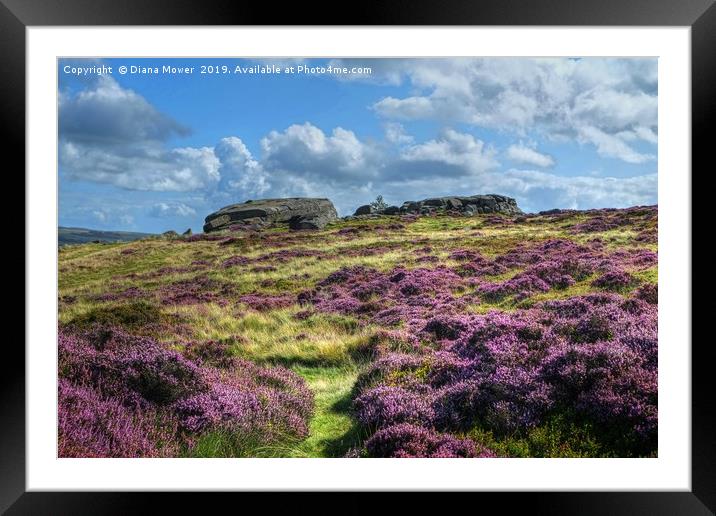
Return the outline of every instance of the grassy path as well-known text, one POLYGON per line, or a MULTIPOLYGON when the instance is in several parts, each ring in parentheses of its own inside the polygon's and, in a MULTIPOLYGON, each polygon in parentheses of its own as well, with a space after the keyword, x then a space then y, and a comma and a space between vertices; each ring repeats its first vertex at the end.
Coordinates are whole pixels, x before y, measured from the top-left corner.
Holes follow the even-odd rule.
POLYGON ((295 457, 342 457, 350 448, 356 444, 359 436, 358 431, 350 414, 351 392, 358 375, 358 367, 351 365, 336 367, 324 367, 294 366, 293 370, 303 377, 315 396, 315 414, 310 423, 309 436, 294 449, 291 455, 295 457))

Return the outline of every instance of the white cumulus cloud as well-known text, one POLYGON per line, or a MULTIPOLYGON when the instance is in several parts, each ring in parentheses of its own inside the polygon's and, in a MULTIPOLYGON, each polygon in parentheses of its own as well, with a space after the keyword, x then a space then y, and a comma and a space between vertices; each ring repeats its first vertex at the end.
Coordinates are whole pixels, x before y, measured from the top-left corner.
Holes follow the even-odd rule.
POLYGON ((157 110, 145 99, 134 91, 123 88, 110 76, 99 76, 90 87, 73 95, 67 94, 60 95, 59 108, 59 162, 61 170, 69 178, 113 185, 124 189, 159 191, 188 191, 210 188, 219 181, 219 161, 210 147, 195 148, 189 147, 166 148, 165 143, 172 136, 188 134, 188 130, 180 124, 157 110))
POLYGON ((520 143, 510 145, 506 152, 507 157, 512 161, 521 164, 533 165, 540 167, 549 167, 554 166, 555 162, 554 158, 552 156, 538 152, 535 145, 531 145, 520 142, 520 143))
POLYGON ((406 130, 402 124, 395 122, 389 122, 384 125, 385 139, 390 143, 398 145, 413 143, 414 137, 408 134, 406 130))
POLYGON ((321 178, 324 182, 343 178, 364 180, 376 175, 376 154, 374 149, 360 141, 353 132, 340 127, 334 128, 330 135, 325 134, 321 129, 307 122, 301 125, 292 125, 281 132, 273 130, 261 140, 262 154, 262 163, 265 169, 305 178, 321 178))
POLYGON ((74 95, 64 94, 59 95, 59 131, 62 137, 77 142, 91 142, 109 144, 125 144, 133 142, 163 141, 174 135, 185 135, 189 132, 187 128, 160 112, 143 97, 132 90, 122 88, 111 76, 103 75, 97 77, 93 86, 74 95))
POLYGON ((222 138, 214 148, 214 152, 220 163, 220 170, 221 178, 219 188, 223 191, 240 191, 247 195, 261 195, 269 189, 268 177, 260 163, 254 158, 248 148, 239 137, 232 137, 222 138))
POLYGON ((406 147, 401 152, 398 159, 394 164, 394 168, 401 174, 406 176, 427 175, 434 175, 441 177, 448 175, 462 175, 479 174, 498 167, 499 163, 496 159, 496 150, 470 134, 461 133, 452 129, 446 129, 439 138, 406 147))
POLYGON ((61 140, 59 148, 59 161, 61 168, 69 178, 108 184, 131 190, 170 191, 182 192, 209 188, 219 182, 219 161, 214 154, 213 149, 208 147, 198 148, 186 147, 166 150, 159 146, 149 145, 142 145, 108 149, 102 146, 88 145, 65 140, 61 140))
POLYGON ((372 107, 379 115, 389 120, 431 120, 459 122, 521 135, 537 131, 547 138, 575 140, 594 145, 602 155, 631 162, 643 159, 626 141, 641 140, 650 144, 656 144, 657 110, 657 59, 615 58, 567 59, 563 58, 456 58, 452 59, 407 59, 398 66, 402 74, 417 91, 405 97, 387 96, 375 102, 372 107), (622 141, 621 150, 615 150, 615 143, 605 143, 602 133, 622 141))
POLYGON ((152 207, 151 214, 152 216, 162 218, 179 216, 177 217, 189 217, 196 216, 197 213, 195 209, 181 202, 161 202, 156 204, 152 207))

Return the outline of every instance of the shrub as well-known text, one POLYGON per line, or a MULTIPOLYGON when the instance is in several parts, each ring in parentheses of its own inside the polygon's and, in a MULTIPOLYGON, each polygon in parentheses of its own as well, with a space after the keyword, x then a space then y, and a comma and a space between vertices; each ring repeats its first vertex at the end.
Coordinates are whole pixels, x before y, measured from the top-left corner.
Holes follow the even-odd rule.
POLYGON ((190 359, 203 365, 221 368, 226 368, 235 367, 237 360, 231 351, 230 342, 226 341, 209 340, 190 343, 185 346, 184 354, 190 359))
POLYGON ((634 295, 637 299, 640 299, 650 304, 654 305, 658 305, 658 285, 650 283, 646 283, 640 287, 635 290, 634 295))
POLYGON ((117 400, 103 398, 94 390, 86 386, 74 385, 62 377, 58 384, 58 457, 151 457, 160 456, 174 450, 169 449, 161 450, 158 444, 161 440, 162 434, 155 429, 151 412, 140 415, 132 411, 117 400))
POLYGON ((378 195, 374 201, 370 203, 370 206, 377 211, 381 211, 387 208, 389 206, 388 205, 384 200, 382 195, 378 195))
POLYGON ((448 434, 442 434, 423 427, 404 423, 382 429, 375 433, 366 443, 367 454, 372 457, 425 458, 495 457, 494 453, 484 448, 479 448, 470 440, 456 438, 448 434))
POLYGON ((454 340, 467 328, 468 324, 464 317, 450 316, 443 315, 430 319, 424 327, 422 331, 431 334, 436 338, 440 340, 445 339, 454 340))
POLYGON ((606 290, 615 291, 620 291, 632 286, 635 280, 629 273, 618 269, 611 269, 603 274, 592 282, 592 285, 606 290))
POLYGON ((354 402, 355 415, 362 425, 371 428, 376 428, 398 423, 409 422, 429 426, 434 418, 434 414, 429 394, 424 392, 418 393, 410 391, 401 387, 385 386, 379 386, 362 393, 354 402))
POLYGON ((279 439, 293 439, 307 436, 307 421, 313 411, 312 395, 297 375, 283 368, 265 369, 246 361, 240 361, 234 371, 207 371, 211 386, 210 390, 179 401, 173 407, 183 431, 196 434, 210 431, 225 430, 251 436, 267 444, 279 439))
POLYGON ((647 366, 639 355, 620 343, 600 342, 566 347, 557 351, 545 364, 544 375, 547 381, 555 387, 555 395, 559 401, 605 427, 617 428, 634 434, 644 441, 654 442, 656 436, 657 414, 657 379, 655 370, 647 366))
POLYGON ((113 306, 107 306, 94 308, 73 318, 68 324, 72 326, 86 329, 94 326, 113 327, 122 327, 128 329, 136 329, 162 321, 166 319, 158 306, 147 301, 141 300, 113 306))
POLYGON ((77 384, 92 386, 105 396, 121 401, 124 405, 146 407, 152 404, 166 404, 208 388, 198 366, 175 351, 166 350, 151 338, 134 336, 119 328, 97 329, 76 335, 61 331, 59 337, 59 362, 61 375, 77 384))

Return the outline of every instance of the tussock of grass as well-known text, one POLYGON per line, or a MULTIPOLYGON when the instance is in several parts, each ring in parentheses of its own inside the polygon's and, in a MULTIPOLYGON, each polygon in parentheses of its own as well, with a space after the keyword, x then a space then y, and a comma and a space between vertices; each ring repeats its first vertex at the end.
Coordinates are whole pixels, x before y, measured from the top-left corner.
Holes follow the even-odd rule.
POLYGON ((352 350, 361 346, 370 334, 370 328, 360 327, 353 318, 334 314, 315 314, 305 319, 299 319, 294 316, 300 310, 299 306, 267 312, 258 312, 237 306, 226 307, 210 304, 176 308, 176 313, 181 314, 193 329, 193 337, 198 340, 216 340, 233 342, 233 349, 237 356, 257 362, 285 365, 336 366, 349 364, 352 359, 352 350))
POLYGON ((166 321, 167 317, 162 312, 160 308, 153 304, 143 301, 140 301, 113 305, 89 308, 85 311, 77 313, 75 316, 66 321, 69 325, 80 328, 87 328, 96 325, 108 327, 111 326, 118 326, 130 329, 137 329, 147 325, 154 324, 158 322, 166 321))
POLYGON ((641 271, 634 272, 632 275, 637 279, 642 282, 646 282, 656 284, 658 283, 658 267, 655 266, 645 270, 641 271))
POLYGON ((607 456, 607 452, 597 438, 595 430, 588 424, 575 422, 564 415, 555 415, 543 424, 530 430, 526 435, 520 436, 516 435, 496 437, 492 432, 477 427, 465 435, 495 451, 499 456, 518 457, 584 458, 602 456, 607 456))
POLYGON ((300 441, 288 437, 276 440, 282 444, 267 445, 262 442, 260 436, 227 431, 214 431, 209 433, 202 435, 191 449, 184 452, 184 457, 199 458, 277 458, 290 456, 294 449, 294 445, 298 445, 300 441))

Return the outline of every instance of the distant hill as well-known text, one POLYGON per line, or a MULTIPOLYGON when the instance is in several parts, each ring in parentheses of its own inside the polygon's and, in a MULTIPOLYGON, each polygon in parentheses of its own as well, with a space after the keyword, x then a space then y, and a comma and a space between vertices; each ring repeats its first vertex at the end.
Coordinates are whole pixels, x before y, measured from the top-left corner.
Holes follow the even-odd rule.
POLYGON ((58 245, 61 246, 72 244, 81 244, 95 241, 106 242, 121 242, 132 241, 151 236, 149 233, 145 233, 118 231, 105 231, 88 229, 84 228, 64 227, 58 227, 58 245))

